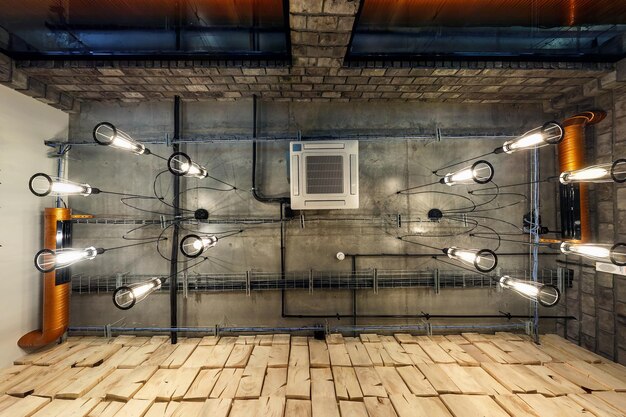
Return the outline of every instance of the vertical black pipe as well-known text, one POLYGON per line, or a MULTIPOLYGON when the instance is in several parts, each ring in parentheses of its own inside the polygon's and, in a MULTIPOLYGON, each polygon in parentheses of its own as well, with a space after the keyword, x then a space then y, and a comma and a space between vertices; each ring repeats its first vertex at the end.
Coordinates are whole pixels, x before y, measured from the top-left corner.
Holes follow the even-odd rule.
MULTIPOLYGON (((179 224, 176 220, 173 225, 172 248, 170 270, 170 299, 171 321, 171 328, 178 328, 177 315, 177 285, 178 263, 178 254, 179 224)), ((180 96, 175 96, 174 105, 174 135, 173 152, 179 152, 179 147, 178 141, 180 138, 180 96)), ((174 219, 180 219, 181 215, 179 206, 180 202, 180 176, 173 175, 173 187, 174 197, 173 201, 174 219)), ((171 331, 171 344, 177 344, 177 331, 171 331)))

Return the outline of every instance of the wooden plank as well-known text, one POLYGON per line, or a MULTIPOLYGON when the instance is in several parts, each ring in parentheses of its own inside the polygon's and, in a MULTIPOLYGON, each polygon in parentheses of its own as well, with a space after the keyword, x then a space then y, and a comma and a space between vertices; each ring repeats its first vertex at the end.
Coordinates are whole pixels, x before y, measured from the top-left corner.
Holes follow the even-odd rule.
POLYGON ((552 357, 543 352, 539 349, 531 342, 519 341, 510 341, 511 344, 516 347, 517 351, 522 351, 529 355, 538 361, 538 365, 539 364, 547 363, 552 361, 552 357))
POLYGON ((76 362, 73 366, 80 367, 92 367, 101 365, 101 364, 124 346, 115 344, 110 344, 106 345, 97 346, 91 353, 91 354, 76 362))
POLYGON ((373 367, 356 367, 355 371, 363 396, 386 397, 388 396, 386 391, 378 374, 373 367))
POLYGON ((611 406, 617 409, 626 415, 626 394, 622 393, 612 392, 594 392, 593 396, 602 400, 611 406))
POLYGON ((225 345, 234 345, 237 339, 237 337, 221 337, 217 344, 218 346, 225 345))
POLYGON ((232 403, 232 399, 207 399, 204 403, 202 408, 199 414, 199 417, 227 417, 231 409, 232 403))
POLYGON ((397 367, 396 370, 403 380, 411 392, 413 394, 419 396, 436 396, 437 392, 428 381, 424 375, 414 366, 408 366, 404 367, 397 367))
POLYGON ((360 340, 364 343, 379 343, 380 339, 378 335, 376 334, 369 334, 363 333, 359 335, 360 340))
POLYGON ((13 386, 7 389, 6 390, 6 394, 17 397, 24 397, 31 394, 54 381, 60 378, 66 378, 65 372, 67 368, 56 366, 50 366, 46 367, 42 366, 33 366, 28 373, 32 373, 32 375, 20 381, 15 381, 13 386))
POLYGON ((210 394, 214 387, 222 371, 221 369, 206 369, 200 371, 188 390, 184 395, 183 400, 204 400, 208 399, 210 394))
POLYGON ((420 340, 419 345, 430 358, 431 358, 433 362, 438 363, 449 364, 456 363, 456 360, 454 359, 441 348, 438 343, 421 341, 420 340))
POLYGON ((516 395, 495 395, 494 399, 498 405, 506 411, 513 417, 541 417, 533 408, 516 395))
POLYGON ((474 346, 480 349, 484 353, 496 362, 503 364, 519 364, 519 361, 514 358, 491 343, 474 343, 474 346))
POLYGON ((467 339, 460 335, 446 335, 445 338, 450 342, 454 343, 458 345, 464 345, 472 343, 467 340, 467 339))
POLYGON ((120 383, 120 381, 125 380, 133 370, 129 369, 116 369, 106 377, 83 396, 85 398, 94 398, 105 399, 107 395, 108 390, 112 387, 120 383))
POLYGON ((330 368, 315 368, 310 370, 311 376, 311 396, 312 402, 319 401, 327 401, 331 398, 333 402, 336 402, 336 396, 332 372, 330 368))
POLYGON ((309 362, 311 368, 330 367, 330 359, 327 346, 325 341, 311 340, 309 343, 309 362))
POLYGON ((258 335, 256 336, 254 344, 256 345, 265 346, 272 346, 273 340, 273 335, 269 334, 266 334, 262 335, 258 335))
POLYGON ((105 401, 98 404, 88 415, 88 417, 115 417, 117 414, 126 403, 118 402, 111 402, 105 401))
POLYGON ((568 394, 568 397, 577 403, 585 409, 591 412, 597 417, 622 417, 625 415, 619 411, 603 401, 599 400, 592 394, 568 394))
POLYGON ((608 387, 612 390, 620 392, 626 391, 626 380, 622 380, 604 371, 593 364, 582 361, 567 362, 568 365, 573 367, 580 372, 599 382, 603 385, 608 387))
POLYGON ((401 345, 394 341, 392 342, 383 342, 382 344, 384 349, 387 353, 395 366, 413 365, 413 362, 409 356, 404 350, 401 345))
POLYGON ((19 401, 19 398, 10 396, 8 395, 4 395, 0 396, 0 412, 14 404, 19 401))
POLYGON ((232 404, 231 410, 228 417, 246 417, 255 416, 257 411, 258 405, 258 398, 253 400, 234 400, 232 404))
POLYGON ((460 390, 462 394, 471 395, 486 395, 487 391, 462 367, 455 363, 456 364, 441 364, 440 367, 450 378, 460 390))
POLYGON ((340 401, 339 406, 341 413, 341 417, 368 417, 368 413, 363 402, 347 401, 340 401))
POLYGON ((344 366, 348 367, 352 365, 351 361, 346 349, 345 344, 328 344, 328 350, 330 358, 330 362, 332 366, 344 366))
MULTIPOLYGON (((564 390, 561 386, 553 382, 550 378, 546 378, 534 372, 524 365, 511 365, 510 367, 514 370, 516 375, 520 377, 523 382, 536 388, 536 392, 548 397, 558 396, 567 394, 568 390, 564 390)), ((578 390, 578 386, 573 388, 578 390)))
POLYGON ((51 401, 47 398, 40 397, 34 396, 28 396, 28 397, 20 399, 9 406, 0 412, 0 417, 30 417, 49 403, 51 401))
POLYGON ((272 345, 289 345, 291 336, 288 334, 274 334, 273 337, 272 341, 272 345))
POLYGON ((243 374, 243 369, 239 368, 223 368, 209 397, 212 398, 225 398, 232 399, 234 398, 243 374))
POLYGON ((254 345, 256 337, 255 335, 239 335, 235 342, 236 345, 254 345))
POLYGON ((109 387, 106 392, 105 398, 113 400, 127 401, 134 396, 134 395, 158 370, 158 365, 142 365, 132 370, 127 376, 127 377, 121 380, 116 384, 109 387))
POLYGON ((57 348, 53 349, 39 358, 33 361, 33 365, 45 366, 49 366, 57 364, 62 361, 79 351, 86 349, 88 345, 86 344, 74 342, 67 342, 62 344, 57 348))
MULTIPOLYGON (((13 365, 30 365, 43 356, 50 353, 55 350, 65 350, 66 348, 67 342, 56 345, 52 344, 36 350, 21 357, 13 361, 13 365)), ((2 379, 2 371, 0 371, 0 379, 2 379)))
POLYGON ((384 388, 389 395, 396 394, 411 394, 411 392, 403 380, 394 367, 374 367, 381 381, 384 388))
POLYGON ((68 400, 54 400, 38 411, 32 416, 37 417, 63 417, 67 416, 78 417, 86 417, 98 404, 102 400, 94 398, 80 398, 82 399, 68 400))
POLYGON ((518 335, 514 334, 510 332, 496 332, 495 335, 507 341, 522 341, 522 338, 518 335))
POLYGON ((254 344, 236 344, 233 349, 224 367, 233 368, 245 368, 247 364, 252 352, 254 348, 254 344))
POLYGON ((461 366, 479 366, 480 364, 477 360, 470 355, 466 353, 461 346, 457 344, 452 342, 447 341, 445 342, 440 342, 439 347, 451 357, 461 366))
POLYGON ((155 402, 153 400, 149 400, 131 399, 120 408, 114 415, 117 417, 140 417, 145 415, 155 402))
POLYGON ((587 391, 607 391, 611 389, 607 386, 602 384, 589 376, 579 372, 576 368, 564 363, 549 363, 544 365, 567 380, 587 391))
POLYGON ((148 342, 142 346, 137 348, 128 354, 122 361, 118 363, 117 368, 134 368, 141 365, 150 358, 153 353, 162 345, 160 344, 148 342))
POLYGON ((364 400, 364 404, 369 417, 398 417, 389 399, 387 398, 366 397, 364 400))
MULTIPOLYGON (((268 367, 285 367, 289 366, 290 356, 290 345, 272 345, 269 355, 268 362, 268 367)), ((300 346, 296 348, 291 346, 292 355, 295 355, 293 359, 294 363, 298 363, 298 359, 302 366, 308 366, 308 349, 307 347, 300 346), (307 358, 299 357, 296 359, 297 355, 305 354, 307 358)))
POLYGON ((590 413, 585 413, 583 407, 566 397, 547 398, 540 394, 519 394, 519 397, 525 402, 531 406, 535 412, 543 417, 580 416, 588 416, 590 413))
POLYGON ((336 397, 341 400, 362 400, 363 396, 354 368, 350 367, 337 367, 333 366, 332 370, 335 387, 336 397))
POLYGON ((306 399, 310 398, 310 373, 308 367, 301 366, 297 367, 289 367, 288 369, 286 391, 286 397, 296 399, 306 399))
POLYGON ((198 345, 199 346, 216 346, 219 341, 219 336, 204 336, 200 341, 198 345))
POLYGON ((509 395, 513 393, 510 391, 488 374, 485 370, 480 367, 466 367, 465 371, 470 374, 475 381, 484 389, 487 394, 492 396, 499 395, 509 395))
POLYGON ((551 345, 562 351, 564 351, 570 354, 580 360, 591 363, 600 363, 604 361, 602 357, 596 354, 554 334, 540 335, 540 342, 551 345))
POLYGON ((155 365, 159 366, 164 361, 175 351, 178 345, 174 345, 165 343, 158 346, 156 350, 151 354, 149 356, 141 365, 155 365))
POLYGON ((413 363, 416 365, 424 363, 428 363, 430 364, 434 363, 430 357, 424 351, 418 344, 408 344, 403 346, 403 348, 413 363))
POLYGON ((57 392, 56 398, 74 399, 82 396, 90 390, 107 376, 114 371, 114 367, 103 366, 92 368, 85 368, 77 374, 75 380, 57 392))
POLYGON ((257 410, 255 416, 258 417, 283 417, 285 408, 286 401, 284 397, 262 397, 258 399, 257 410))
POLYGON ((267 346, 261 345, 259 346, 255 346, 248 361, 248 366, 261 367, 265 367, 268 365, 272 346, 267 346))
MULTIPOLYGON (((394 407, 394 409, 399 417, 453 417, 438 397, 418 397, 411 395, 390 395, 390 400, 394 407)), ((491 416, 483 416, 487 417, 491 416)))
POLYGON ((345 342, 341 333, 336 333, 334 334, 330 334, 326 336, 326 340, 327 344, 344 344, 345 342))
POLYGON ((180 403, 176 402, 157 402, 152 405, 148 411, 143 417, 171 417, 178 407, 180 403))
POLYGON ((54 378, 46 381, 39 386, 35 387, 35 391, 33 394, 38 396, 50 398, 55 398, 58 392, 75 380, 81 372, 85 370, 85 368, 62 368, 60 369, 62 377, 54 378))
POLYGON ((203 403, 199 402, 181 402, 172 414, 171 417, 198 417, 204 405, 203 403))
POLYGON ((309 367, 309 345, 291 345, 291 352, 289 355, 289 367, 297 367, 302 366, 309 367))
POLYGON ((406 333, 395 333, 394 336, 398 343, 405 344, 416 344, 417 340, 411 335, 406 333))
POLYGON ((545 366, 533 365, 528 365, 527 368, 538 375, 545 380, 549 381, 554 388, 554 395, 574 394, 578 393, 584 395, 585 391, 577 385, 571 382, 556 372, 545 366))
POLYGON ((595 364, 596 367, 610 374, 619 379, 626 380, 626 367, 614 362, 605 362, 607 363, 595 364))
POLYGON ((308 346, 308 338, 305 336, 293 336, 291 339, 291 346, 308 346))
POLYGON ((513 393, 536 393, 537 389, 532 382, 517 373, 512 366, 495 363, 482 363, 481 366, 484 370, 508 390, 513 393))
POLYGON ((203 369, 208 367, 207 363, 213 352, 214 346, 200 346, 199 344, 186 360, 183 364, 182 367, 200 368, 203 369))
POLYGON ((2 382, 0 382, 0 394, 4 394, 10 389, 16 385, 32 379, 37 378, 43 368, 38 366, 29 366, 20 372, 11 375, 6 379, 2 382))
POLYGON ((503 410, 497 403, 488 396, 482 395, 455 395, 445 394, 440 397, 443 402, 455 417, 479 416, 500 417, 510 417, 508 413, 503 410))
POLYGON ((143 386, 133 397, 137 399, 154 399, 157 401, 173 401, 182 400, 185 394, 197 376, 200 370, 199 368, 178 368, 176 369, 159 369, 143 386))
POLYGON ((488 339, 484 337, 484 335, 476 333, 468 332, 470 333, 461 333, 461 336, 471 343, 474 344, 478 342, 488 342, 488 339))
MULTIPOLYGON (((207 358, 206 365, 207 368, 223 368, 225 365, 234 347, 234 342, 232 343, 219 344, 219 342, 214 348, 210 356, 207 358)), ((222 338, 222 340, 226 338, 222 338)))
POLYGON ((559 349, 549 344, 541 344, 539 345, 535 345, 537 349, 541 351, 544 355, 548 355, 552 358, 551 362, 557 362, 559 363, 567 361, 574 361, 579 359, 570 353, 564 350, 559 349))
POLYGON ((391 367, 393 366, 393 362, 387 353, 384 349, 381 343, 375 342, 377 343, 363 343, 374 366, 381 366, 385 365, 385 360, 387 360, 391 367))
POLYGON ((347 343, 345 346, 351 361, 353 367, 357 367, 366 366, 374 366, 370 358, 364 345, 359 342, 354 343, 347 343))
POLYGON ((461 390, 456 385, 440 367, 438 364, 421 364, 417 365, 419 370, 426 378, 431 385, 439 394, 454 393, 460 394, 461 390))
POLYGON ((287 368, 267 368, 266 374, 261 395, 264 397, 268 396, 275 397, 273 396, 282 397, 286 396, 287 374, 287 368))
POLYGON ((238 388, 235 395, 235 399, 248 399, 259 398, 262 392, 263 382, 265 377, 266 367, 246 367, 243 372, 238 388))
POLYGON ((198 345, 194 343, 182 343, 178 344, 176 349, 160 364, 160 368, 175 369, 180 368, 187 360, 191 355, 198 345))
POLYGON ((287 399, 285 407, 285 417, 312 417, 311 400, 307 400, 287 399))
POLYGON ((494 362, 493 359, 492 359, 475 346, 472 344, 466 344, 468 345, 463 345, 463 348, 467 354, 468 354, 475 359, 478 363, 482 364, 483 363, 494 362))

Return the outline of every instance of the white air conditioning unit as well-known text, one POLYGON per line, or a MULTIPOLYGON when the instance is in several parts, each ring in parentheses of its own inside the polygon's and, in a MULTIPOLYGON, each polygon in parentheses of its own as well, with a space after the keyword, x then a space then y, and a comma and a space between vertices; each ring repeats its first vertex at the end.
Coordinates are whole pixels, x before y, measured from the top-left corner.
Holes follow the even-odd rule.
POLYGON ((359 203, 358 140, 332 141, 290 142, 291 209, 358 209, 359 203))

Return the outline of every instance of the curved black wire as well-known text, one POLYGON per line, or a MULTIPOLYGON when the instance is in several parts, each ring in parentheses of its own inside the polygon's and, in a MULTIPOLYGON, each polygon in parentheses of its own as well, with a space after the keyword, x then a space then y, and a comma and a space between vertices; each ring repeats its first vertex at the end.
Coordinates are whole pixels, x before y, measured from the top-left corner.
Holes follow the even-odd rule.
POLYGON ((447 165, 448 166, 441 167, 431 173, 438 175, 437 172, 442 170, 448 168, 467 162, 495 153, 492 151, 482 155, 476 156, 462 161, 447 165))
POLYGON ((186 209, 181 207, 176 207, 172 204, 170 204, 166 202, 164 197, 159 196, 156 189, 156 184, 160 176, 165 173, 169 171, 167 170, 163 170, 156 175, 153 182, 153 192, 156 198, 162 203, 171 208, 185 211, 190 212, 195 212, 195 210, 186 209))

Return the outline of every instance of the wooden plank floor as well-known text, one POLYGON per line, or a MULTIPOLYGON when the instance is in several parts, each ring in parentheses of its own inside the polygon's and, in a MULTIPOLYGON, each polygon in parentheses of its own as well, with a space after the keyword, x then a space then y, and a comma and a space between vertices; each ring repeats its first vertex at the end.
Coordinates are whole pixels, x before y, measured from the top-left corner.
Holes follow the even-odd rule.
POLYGON ((626 369, 554 335, 543 335, 539 345, 532 344, 526 336, 508 333, 486 334, 465 333, 460 335, 436 336, 389 335, 363 334, 358 338, 329 335, 326 341, 299 336, 273 335, 226 337, 182 338, 177 345, 171 345, 167 336, 144 337, 122 336, 111 339, 91 337, 72 337, 62 344, 49 347, 16 360, 13 366, 0 370, 0 417, 107 417, 111 416, 146 417, 429 417, 504 416, 516 417, 573 416, 626 416, 626 369))

